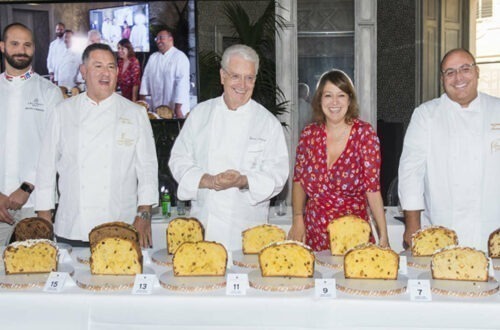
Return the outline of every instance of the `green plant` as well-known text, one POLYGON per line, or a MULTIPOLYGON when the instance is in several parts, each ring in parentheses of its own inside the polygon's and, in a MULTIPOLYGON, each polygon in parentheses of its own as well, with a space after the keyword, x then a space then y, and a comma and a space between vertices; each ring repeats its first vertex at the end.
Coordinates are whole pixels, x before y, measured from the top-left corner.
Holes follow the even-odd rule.
MULTIPOLYGON (((276 116, 288 112, 287 107, 290 102, 285 100, 284 94, 276 83, 275 44, 275 38, 283 29, 285 25, 285 21, 283 17, 275 14, 275 8, 280 5, 274 0, 271 0, 266 7, 265 11, 255 22, 251 22, 249 17, 242 6, 237 2, 232 1, 223 5, 223 12, 231 24, 230 26, 233 31, 232 39, 233 43, 240 43, 252 47, 258 54, 260 58, 260 66, 253 95, 253 99, 260 103, 276 116)), ((213 51, 201 51, 199 55, 200 82, 201 86, 200 100, 204 100, 221 95, 222 90, 219 73, 221 55, 213 51)))

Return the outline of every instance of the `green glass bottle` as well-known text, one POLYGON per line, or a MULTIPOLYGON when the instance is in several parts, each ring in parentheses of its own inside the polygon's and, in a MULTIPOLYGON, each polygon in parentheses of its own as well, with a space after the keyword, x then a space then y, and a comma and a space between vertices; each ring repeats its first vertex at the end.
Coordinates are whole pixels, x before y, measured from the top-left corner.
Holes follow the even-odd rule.
POLYGON ((162 195, 162 200, 161 204, 162 208, 162 214, 165 216, 170 217, 171 213, 171 198, 168 189, 165 189, 162 195))

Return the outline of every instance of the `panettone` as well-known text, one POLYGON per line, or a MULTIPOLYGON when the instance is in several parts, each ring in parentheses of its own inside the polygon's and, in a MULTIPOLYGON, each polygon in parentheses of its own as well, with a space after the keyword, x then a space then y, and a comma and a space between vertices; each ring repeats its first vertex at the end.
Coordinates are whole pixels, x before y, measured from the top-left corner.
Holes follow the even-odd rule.
POLYGON ((91 246, 95 244, 104 238, 113 237, 128 239, 130 240, 139 242, 139 236, 137 231, 134 226, 124 222, 109 222, 100 225, 93 228, 89 234, 89 242, 91 246))
POLYGON ((196 242, 204 240, 204 232, 202 224, 195 218, 185 218, 181 217, 172 220, 169 224, 166 231, 167 249, 169 254, 174 254, 178 247, 185 242, 196 242))
POLYGON ((91 274, 98 275, 133 275, 142 273, 142 253, 138 241, 127 238, 119 237, 107 237, 103 238, 91 245, 90 268, 91 274))
POLYGON ((79 94, 80 94, 80 89, 77 87, 73 87, 71 90, 71 96, 75 96, 79 94))
POLYGON ((173 119, 174 117, 174 112, 169 106, 165 105, 160 105, 162 106, 158 106, 155 110, 156 112, 161 118, 166 119, 173 119))
POLYGON ((369 242, 371 231, 370 224, 362 218, 352 215, 347 215, 333 220, 327 227, 327 231, 329 235, 330 249, 332 255, 343 255, 350 249, 359 245, 364 244, 369 242))
POLYGON ((398 254, 389 248, 383 248, 370 243, 368 243, 351 249, 344 255, 344 274, 345 278, 358 279, 397 279, 399 264, 399 258, 398 254))
POLYGON ((30 218, 26 218, 18 222, 15 227, 13 235, 15 241, 22 241, 30 239, 44 239, 53 240, 53 227, 52 223, 42 218, 36 217, 32 217, 30 218))
POLYGON ((412 244, 411 248, 412 256, 416 257, 423 256, 431 256, 435 251, 439 250, 448 246, 458 245, 458 239, 456 233, 452 230, 444 227, 438 226, 432 226, 424 229, 420 229, 412 235, 412 244))
POLYGON ((441 249, 433 254, 431 260, 431 270, 433 279, 446 280, 477 281, 488 281, 488 275, 489 261, 484 252, 468 247, 458 247, 454 246, 441 249))
POLYGON ((264 277, 275 277, 279 276, 292 277, 300 277, 304 278, 309 277, 313 277, 314 273, 314 269, 315 257, 312 250, 308 246, 296 241, 283 241, 270 244, 262 249, 259 254, 259 263, 261 271, 261 275, 264 277))
POLYGON ((54 271, 57 271, 58 255, 58 249, 53 241, 45 239, 35 239, 11 243, 4 251, 3 256, 4 266, 6 275, 12 274, 33 273, 46 273, 54 271))
POLYGON ((489 235, 488 244, 488 253, 489 257, 494 258, 500 258, 500 228, 493 232, 489 235))
POLYGON ((204 241, 200 241, 198 242, 185 242, 177 249, 173 257, 173 268, 174 276, 225 276, 228 257, 225 247, 220 243, 204 241))
POLYGON ((262 224, 245 230, 242 233, 242 249, 244 254, 258 254, 262 248, 272 243, 283 241, 286 239, 286 234, 284 230, 277 226, 273 225, 266 224, 262 224))
POLYGON ((147 111, 149 111, 149 106, 148 102, 147 102, 144 100, 139 100, 135 101, 135 103, 141 106, 147 111))

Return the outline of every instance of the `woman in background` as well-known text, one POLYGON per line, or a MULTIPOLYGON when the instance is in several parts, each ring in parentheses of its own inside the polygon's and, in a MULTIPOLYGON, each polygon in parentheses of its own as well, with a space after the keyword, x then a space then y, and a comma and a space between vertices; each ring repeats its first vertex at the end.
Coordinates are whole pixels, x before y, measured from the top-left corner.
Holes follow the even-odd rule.
POLYGON ((118 42, 118 76, 117 85, 120 89, 123 97, 127 98, 134 102, 138 100, 138 93, 140 85, 141 77, 140 63, 136 57, 131 42, 127 39, 123 39, 118 42))
POLYGON ((379 231, 380 246, 389 246, 386 222, 379 182, 380 164, 380 147, 377 135, 369 124, 358 119, 359 111, 353 84, 350 79, 343 71, 333 70, 322 75, 312 102, 313 113, 315 121, 304 128, 297 147, 294 179, 292 191, 293 215, 293 223, 288 235, 290 239, 304 242, 316 251, 329 250, 329 240, 326 227, 333 219, 352 214, 369 221, 368 206, 371 210, 379 231))

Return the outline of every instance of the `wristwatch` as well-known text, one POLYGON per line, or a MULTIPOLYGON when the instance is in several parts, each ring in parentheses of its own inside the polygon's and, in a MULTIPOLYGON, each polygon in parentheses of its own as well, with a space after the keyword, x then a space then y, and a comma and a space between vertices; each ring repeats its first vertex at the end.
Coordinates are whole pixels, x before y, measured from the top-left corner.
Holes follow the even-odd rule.
POLYGON ((30 194, 34 191, 33 190, 27 183, 23 182, 20 187, 20 189, 29 194, 30 194))
POLYGON ((136 215, 136 216, 146 220, 149 221, 151 221, 151 213, 148 211, 139 211, 136 215))

